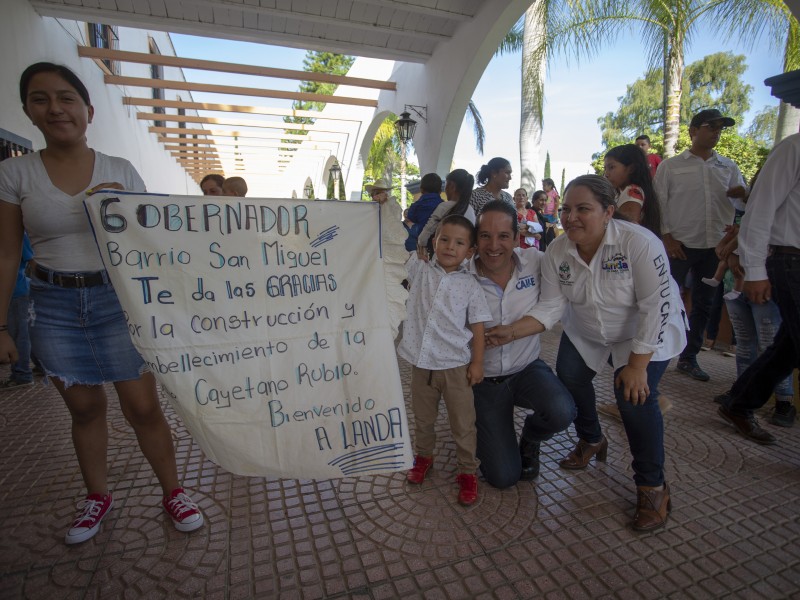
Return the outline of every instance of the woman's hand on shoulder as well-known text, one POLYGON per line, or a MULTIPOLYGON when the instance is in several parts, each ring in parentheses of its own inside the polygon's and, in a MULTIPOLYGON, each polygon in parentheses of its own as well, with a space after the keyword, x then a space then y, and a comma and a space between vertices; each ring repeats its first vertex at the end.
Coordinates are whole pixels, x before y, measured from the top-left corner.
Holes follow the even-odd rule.
POLYGON ((114 182, 106 182, 97 185, 93 187, 87 191, 87 195, 91 195, 101 190, 106 189, 111 189, 122 190, 126 189, 120 183, 114 182))

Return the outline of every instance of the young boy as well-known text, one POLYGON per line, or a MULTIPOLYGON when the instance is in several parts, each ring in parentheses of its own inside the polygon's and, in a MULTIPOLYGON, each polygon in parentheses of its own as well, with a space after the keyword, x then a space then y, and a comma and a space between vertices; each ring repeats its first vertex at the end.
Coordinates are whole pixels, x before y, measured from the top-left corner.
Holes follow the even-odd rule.
POLYGON ((248 189, 246 182, 242 177, 235 176, 226 179, 222 185, 222 191, 224 196, 242 197, 246 196, 248 189))
POLYGON ((472 222, 460 215, 450 215, 442 220, 434 240, 434 258, 429 262, 420 262, 413 253, 408 264, 410 288, 402 340, 397 353, 413 365, 411 389, 416 428, 416 448, 414 466, 406 476, 410 483, 421 484, 432 465, 436 438, 435 427, 440 397, 444 399, 455 444, 458 464, 459 503, 467 507, 477 500, 477 472, 475 414, 472 387, 483 379, 484 323, 491 320, 491 313, 480 286, 463 264, 475 252, 476 232, 472 222))

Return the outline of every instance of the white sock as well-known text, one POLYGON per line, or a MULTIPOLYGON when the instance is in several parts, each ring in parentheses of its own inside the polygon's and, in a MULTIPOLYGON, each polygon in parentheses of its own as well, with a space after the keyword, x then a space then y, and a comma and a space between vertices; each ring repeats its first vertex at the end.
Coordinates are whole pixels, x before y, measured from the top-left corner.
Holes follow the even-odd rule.
POLYGON ((704 277, 700 280, 705 284, 715 288, 719 286, 721 282, 718 280, 714 278, 708 278, 704 277))

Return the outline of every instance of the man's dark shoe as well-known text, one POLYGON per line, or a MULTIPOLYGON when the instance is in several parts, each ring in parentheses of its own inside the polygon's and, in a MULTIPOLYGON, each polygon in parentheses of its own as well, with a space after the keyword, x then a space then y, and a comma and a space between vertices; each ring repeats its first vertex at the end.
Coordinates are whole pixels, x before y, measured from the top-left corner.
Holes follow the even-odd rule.
POLYGON ((540 470, 540 442, 533 442, 526 440, 521 436, 520 443, 521 466, 522 465, 520 480, 525 481, 533 480, 538 477, 540 470))
POLYGON ((677 370, 688 375, 693 378, 699 381, 709 381, 710 377, 706 372, 701 369, 697 363, 689 360, 679 360, 677 364, 677 370))
POLYGON ((774 425, 785 427, 792 427, 796 418, 797 410, 793 403, 789 402, 776 402, 773 414, 771 416, 769 422, 774 425))
POLYGON ((777 439, 759 426, 757 421, 753 415, 747 416, 741 416, 731 413, 729 409, 721 405, 718 409, 718 414, 724 419, 733 425, 741 435, 757 443, 764 445, 771 445, 776 443, 777 439))
POLYGON ((714 402, 723 406, 728 406, 731 399, 731 395, 730 391, 727 391, 714 397, 714 402))

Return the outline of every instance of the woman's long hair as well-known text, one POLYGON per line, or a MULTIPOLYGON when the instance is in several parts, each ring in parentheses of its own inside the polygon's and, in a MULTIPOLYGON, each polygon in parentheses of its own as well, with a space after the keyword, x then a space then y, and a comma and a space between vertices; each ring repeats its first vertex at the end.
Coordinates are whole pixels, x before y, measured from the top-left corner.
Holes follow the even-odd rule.
POLYGON ((454 184, 458 195, 458 199, 455 204, 448 213, 448 215, 464 215, 469 207, 471 195, 474 184, 474 177, 464 169, 455 169, 446 176, 446 181, 454 184))
POLYGON ((478 184, 483 186, 488 182, 492 174, 506 168, 506 167, 510 166, 510 162, 506 159, 501 157, 494 157, 487 164, 482 165, 476 177, 478 184))
POLYGON ((641 225, 648 229, 660 238, 661 234, 661 215, 659 202, 654 189, 646 156, 639 147, 633 144, 627 144, 613 147, 604 156, 613 159, 626 167, 632 166, 629 178, 629 183, 636 185, 642 189, 645 200, 642 208, 641 225))

